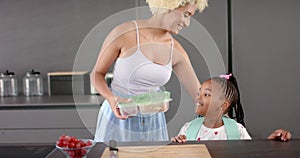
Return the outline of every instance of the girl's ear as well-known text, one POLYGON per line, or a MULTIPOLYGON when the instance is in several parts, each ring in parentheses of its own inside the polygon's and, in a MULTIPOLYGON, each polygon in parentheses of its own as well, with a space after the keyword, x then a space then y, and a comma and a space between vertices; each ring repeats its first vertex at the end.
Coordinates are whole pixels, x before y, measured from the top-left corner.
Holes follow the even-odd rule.
POLYGON ((227 111, 230 105, 230 101, 226 99, 225 99, 224 103, 223 103, 221 108, 224 112, 227 111))

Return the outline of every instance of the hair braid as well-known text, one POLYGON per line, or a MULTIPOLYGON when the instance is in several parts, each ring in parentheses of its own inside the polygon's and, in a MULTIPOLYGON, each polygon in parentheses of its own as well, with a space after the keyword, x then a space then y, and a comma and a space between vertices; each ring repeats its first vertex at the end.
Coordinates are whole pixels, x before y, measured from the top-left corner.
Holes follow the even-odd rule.
POLYGON ((211 80, 217 83, 223 88, 223 92, 225 96, 225 98, 229 100, 230 101, 230 105, 227 111, 230 118, 235 119, 236 119, 237 122, 243 124, 241 125, 245 126, 244 119, 244 114, 240 99, 240 94, 237 83, 236 79, 233 75, 231 76, 230 76, 229 80, 225 79, 226 78, 215 77, 211 78, 211 80))

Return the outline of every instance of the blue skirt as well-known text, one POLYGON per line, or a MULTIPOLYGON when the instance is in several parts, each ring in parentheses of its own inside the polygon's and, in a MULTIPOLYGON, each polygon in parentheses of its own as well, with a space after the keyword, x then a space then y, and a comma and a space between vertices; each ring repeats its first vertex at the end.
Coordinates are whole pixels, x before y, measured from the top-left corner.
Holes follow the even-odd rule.
POLYGON ((114 140, 118 142, 142 141, 169 141, 166 122, 164 113, 162 112, 151 115, 144 116, 140 115, 136 116, 123 120, 116 118, 107 100, 105 100, 102 105, 99 111, 97 125, 94 140, 98 142, 109 142, 109 140, 114 140))

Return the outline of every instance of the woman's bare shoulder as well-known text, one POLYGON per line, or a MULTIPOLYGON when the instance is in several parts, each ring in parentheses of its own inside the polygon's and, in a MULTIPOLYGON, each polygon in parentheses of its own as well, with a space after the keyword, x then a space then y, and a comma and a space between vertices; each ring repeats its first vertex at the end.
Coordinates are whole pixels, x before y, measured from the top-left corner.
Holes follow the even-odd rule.
POLYGON ((130 32, 135 29, 135 25, 134 22, 130 21, 123 23, 118 25, 114 28, 112 30, 106 37, 104 44, 105 45, 113 44, 118 47, 121 47, 124 41, 130 39, 130 32))
POLYGON ((117 37, 119 37, 127 34, 136 29, 135 25, 133 21, 127 21, 129 22, 125 22, 117 26, 110 32, 110 36, 117 37))
POLYGON ((178 62, 184 59, 188 59, 189 61, 188 57, 189 58, 187 53, 178 40, 174 39, 174 51, 175 55, 174 55, 176 59, 174 59, 178 62))

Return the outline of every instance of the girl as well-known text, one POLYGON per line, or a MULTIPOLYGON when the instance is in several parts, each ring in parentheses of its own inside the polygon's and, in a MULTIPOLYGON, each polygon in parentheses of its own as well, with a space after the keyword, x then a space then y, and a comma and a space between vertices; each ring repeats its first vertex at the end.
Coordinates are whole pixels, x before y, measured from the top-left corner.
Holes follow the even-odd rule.
MULTIPOLYGON (((196 114, 205 117, 200 117, 195 119, 190 122, 186 123, 181 129, 179 135, 170 139, 174 142, 185 142, 188 140, 216 140, 239 139, 251 139, 245 127, 244 120, 244 115, 242 107, 240 100, 240 95, 236 79, 232 74, 227 75, 220 75, 220 77, 215 77, 208 80, 203 83, 197 98, 196 101, 196 114), (236 121, 232 119, 234 117, 236 121)), ((292 135, 289 131, 282 129, 277 129, 271 133, 268 137, 268 139, 273 140, 287 141, 291 139, 292 135)))
POLYGON ((204 82, 199 90, 198 96, 196 100, 196 114, 203 116, 195 119, 190 122, 186 123, 181 129, 179 135, 171 139, 172 141, 176 142, 184 142, 187 140, 216 140, 239 139, 251 139, 245 127, 243 118, 244 116, 242 106, 241 107, 239 92, 236 80, 231 73, 228 75, 222 75, 219 77, 215 77, 208 80, 204 82), (236 121, 232 119, 235 117, 236 121))

